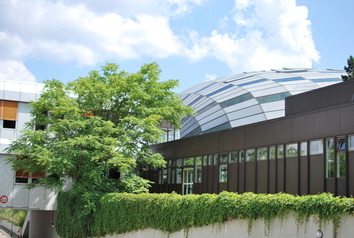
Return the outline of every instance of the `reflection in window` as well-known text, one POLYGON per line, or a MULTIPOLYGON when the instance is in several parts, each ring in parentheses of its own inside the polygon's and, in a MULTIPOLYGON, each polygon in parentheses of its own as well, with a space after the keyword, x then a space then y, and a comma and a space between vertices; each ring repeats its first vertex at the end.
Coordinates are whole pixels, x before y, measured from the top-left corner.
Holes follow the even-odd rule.
POLYGON ((173 184, 177 183, 176 182, 175 178, 176 179, 175 173, 176 175, 176 170, 177 169, 173 168, 171 170, 171 176, 170 174, 171 178, 171 183, 173 184))
POLYGON ((307 142, 301 142, 300 147, 300 155, 302 156, 306 156, 307 154, 307 142))
POLYGON ((246 161, 254 161, 255 159, 255 149, 250 149, 246 150, 246 161))
POLYGON ((268 156, 267 155, 267 147, 261 147, 263 148, 258 148, 257 151, 257 160, 266 160, 268 156))
POLYGON ((323 152, 323 144, 322 140, 316 140, 314 141, 310 141, 310 155, 322 154, 323 152))
POLYGON ((219 182, 227 182, 227 164, 222 164, 220 165, 219 176, 219 182))
POLYGON ((220 157, 220 163, 227 163, 228 161, 228 155, 226 154, 222 154, 220 157))
POLYGON ((181 184, 182 182, 182 168, 177 168, 177 172, 176 181, 177 184, 181 184))
POLYGON ((177 166, 180 166, 178 167, 182 166, 182 159, 177 159, 177 166))
POLYGON ((229 156, 229 163, 236 163, 237 162, 237 158, 238 154, 237 151, 234 151, 230 153, 229 156))
POLYGON ((218 154, 214 154, 214 165, 217 165, 218 161, 218 154))
POLYGON ((208 155, 208 165, 213 165, 213 155, 208 155))
POLYGON ((203 157, 203 166, 207 166, 208 164, 208 158, 205 154, 203 157))
POLYGON ((269 149, 270 159, 275 159, 276 151, 275 150, 275 146, 270 146, 269 149))
POLYGON ((184 159, 184 166, 193 166, 194 164, 194 158, 186 158, 188 159, 184 159))
POLYGON ((196 164, 195 171, 196 169, 195 177, 196 175, 195 179, 196 184, 197 183, 201 183, 202 181, 202 159, 199 155, 199 157, 196 157, 196 164))
POLYGON ((337 147, 338 151, 341 150, 345 150, 346 148, 346 142, 344 138, 340 138, 339 140, 338 138, 338 142, 337 147))
POLYGON ((287 144, 286 147, 286 157, 288 158, 293 157, 297 157, 298 153, 298 148, 296 147, 298 147, 297 143, 293 143, 291 144, 287 144))
POLYGON ((278 145, 277 148, 277 158, 283 158, 284 156, 284 146, 282 145, 278 145))
POLYGON ((240 151, 240 162, 244 162, 245 160, 245 153, 242 149, 242 151, 240 151))
POLYGON ((337 155, 337 177, 340 178, 346 177, 346 162, 345 153, 343 152, 339 152, 337 155))
POLYGON ((349 142, 349 148, 347 149, 351 150, 354 150, 354 135, 350 135, 348 138, 349 142))
POLYGON ((333 178, 334 176, 334 139, 332 138, 326 140, 326 177, 329 178, 333 178))

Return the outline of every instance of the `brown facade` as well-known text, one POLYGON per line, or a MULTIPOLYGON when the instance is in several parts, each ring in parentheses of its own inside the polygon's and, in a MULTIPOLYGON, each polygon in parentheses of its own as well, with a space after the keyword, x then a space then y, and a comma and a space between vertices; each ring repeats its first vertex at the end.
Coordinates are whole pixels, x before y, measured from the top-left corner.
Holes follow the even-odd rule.
POLYGON ((293 194, 315 194, 323 192, 330 192, 336 195, 353 196, 354 190, 354 81, 349 81, 286 98, 286 113, 285 117, 221 131, 178 140, 153 146, 155 151, 163 154, 168 163, 166 168, 146 171, 145 177, 155 182, 150 192, 170 192, 175 191, 179 193, 218 193, 225 190, 235 192, 275 193, 282 192, 293 194), (183 163, 188 160, 188 164, 183 163))

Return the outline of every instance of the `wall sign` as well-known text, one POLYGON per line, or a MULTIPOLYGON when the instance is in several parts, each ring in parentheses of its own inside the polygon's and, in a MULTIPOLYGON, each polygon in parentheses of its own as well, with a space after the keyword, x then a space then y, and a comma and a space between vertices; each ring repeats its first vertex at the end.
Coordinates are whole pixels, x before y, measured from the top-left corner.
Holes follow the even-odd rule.
POLYGON ((8 202, 8 197, 6 195, 2 195, 0 198, 0 202, 4 204, 8 202))

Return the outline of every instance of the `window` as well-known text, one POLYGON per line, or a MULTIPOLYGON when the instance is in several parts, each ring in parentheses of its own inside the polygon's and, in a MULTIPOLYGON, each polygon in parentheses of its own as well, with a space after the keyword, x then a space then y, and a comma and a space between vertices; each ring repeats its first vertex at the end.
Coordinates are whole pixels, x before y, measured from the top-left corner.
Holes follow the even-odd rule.
POLYGON ((207 166, 208 164, 208 156, 204 155, 203 158, 203 166, 207 166))
POLYGON ((346 142, 344 138, 339 138, 337 141, 337 147, 338 151, 343 150, 345 150, 346 146, 346 142))
POLYGON ((341 152, 337 153, 337 177, 340 178, 346 177, 346 161, 345 154, 344 152, 341 152))
POLYGON ((275 146, 270 146, 269 149, 270 159, 275 159, 276 151, 275 150, 275 146))
POLYGON ((227 182, 227 164, 222 164, 220 165, 219 176, 219 182, 227 182))
POLYGON ((182 182, 182 168, 177 168, 176 182, 177 184, 181 184, 182 182))
POLYGON ((234 152, 230 152, 229 155, 229 163, 236 163, 237 162, 238 152, 236 151, 232 151, 234 152))
POLYGON ((220 163, 227 163, 228 161, 228 154, 222 154, 220 157, 220 163))
POLYGON ((258 148, 257 151, 257 160, 267 160, 268 155, 267 154, 267 147, 261 147, 263 148, 258 148))
POLYGON ((214 165, 217 165, 218 161, 218 154, 214 154, 214 165))
POLYGON ((333 178, 334 176, 334 139, 332 138, 328 138, 330 139, 326 139, 326 177, 329 178, 333 178))
POLYGON ((297 143, 293 143, 291 144, 287 144, 286 147, 286 156, 287 158, 296 157, 298 156, 298 147, 297 143))
POLYGON ((208 165, 213 165, 213 155, 208 155, 208 165))
POLYGON ((0 119, 4 120, 2 122, 3 128, 7 128, 14 129, 16 128, 16 124, 18 109, 18 102, 12 101, 10 101, 0 100, 0 119))
POLYGON ((184 166, 193 166, 194 164, 194 158, 186 158, 188 159, 184 159, 184 166))
POLYGON ((17 170, 15 176, 15 183, 29 183, 34 182, 38 179, 40 178, 44 178, 45 177, 45 173, 43 172, 39 172, 31 174, 31 173, 23 171, 24 170, 17 170))
POLYGON ((176 161, 177 164, 175 164, 179 167, 182 166, 182 159, 177 159, 177 163, 176 161))
POLYGON ((310 155, 322 154, 323 152, 323 144, 322 140, 316 140, 314 141, 310 141, 310 155))
POLYGON ((246 161, 254 161, 255 159, 255 149, 248 149, 246 152, 246 161))
POLYGON ((354 150, 354 135, 350 135, 348 138, 349 144, 349 148, 347 149, 351 150, 354 150))
POLYGON ((277 158, 283 158, 284 156, 284 146, 282 145, 278 145, 277 148, 277 158))
POLYGON ((196 169, 195 177, 196 175, 195 179, 196 184, 197 183, 201 183, 202 181, 202 159, 199 155, 197 158, 196 156, 196 164, 195 171, 196 169))
POLYGON ((240 162, 244 162, 245 160, 245 153, 242 149, 242 151, 240 151, 240 162))
POLYGON ((307 154, 307 142, 301 142, 300 145, 300 155, 302 156, 306 156, 307 154))

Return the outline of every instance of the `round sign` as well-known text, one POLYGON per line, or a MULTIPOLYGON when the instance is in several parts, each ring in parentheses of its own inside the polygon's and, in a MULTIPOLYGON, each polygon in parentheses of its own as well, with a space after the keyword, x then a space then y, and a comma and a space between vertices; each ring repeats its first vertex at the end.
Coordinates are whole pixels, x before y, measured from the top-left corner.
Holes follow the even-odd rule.
POLYGON ((8 202, 8 197, 4 195, 3 194, 0 198, 0 202, 4 204, 8 202))

